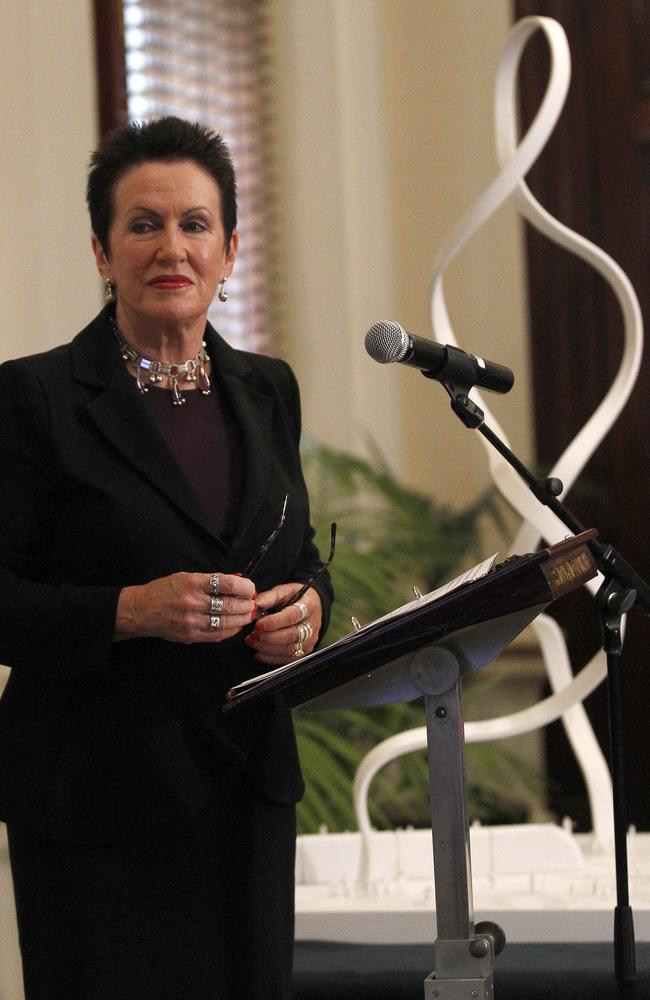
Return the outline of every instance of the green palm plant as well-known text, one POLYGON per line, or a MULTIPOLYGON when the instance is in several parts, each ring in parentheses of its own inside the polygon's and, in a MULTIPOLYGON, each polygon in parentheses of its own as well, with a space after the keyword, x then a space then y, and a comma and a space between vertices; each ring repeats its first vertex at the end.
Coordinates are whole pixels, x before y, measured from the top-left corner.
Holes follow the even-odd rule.
MULTIPOLYGON (((487 518, 503 529, 502 513, 491 490, 462 511, 455 511, 396 481, 379 454, 370 462, 306 438, 302 448, 303 465, 309 489, 313 523, 321 527, 316 539, 322 550, 327 548, 329 522, 338 522, 336 557, 330 569, 336 594, 327 641, 331 642, 350 632, 352 614, 364 624, 413 598, 412 586, 428 592, 455 575, 465 562, 477 560, 481 523, 487 518)), ((356 827, 351 795, 352 778, 360 760, 372 746, 396 732, 425 724, 422 699, 416 702, 364 709, 295 713, 299 750, 308 790, 298 809, 298 832, 316 832, 322 825, 333 831, 356 827)), ((481 744, 467 746, 468 782, 471 814, 478 818, 522 818, 521 799, 538 782, 528 766, 502 746, 481 744)), ((370 807, 372 821, 379 829, 401 824, 428 825, 429 819, 426 753, 409 754, 385 768, 375 779, 370 807)), ((480 677, 465 688, 467 698, 491 682, 480 677)))

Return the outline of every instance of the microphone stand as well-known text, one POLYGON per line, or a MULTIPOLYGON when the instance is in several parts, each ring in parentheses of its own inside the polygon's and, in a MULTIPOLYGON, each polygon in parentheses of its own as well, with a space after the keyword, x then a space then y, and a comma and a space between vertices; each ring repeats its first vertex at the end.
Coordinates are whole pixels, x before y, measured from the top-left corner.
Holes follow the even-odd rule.
MULTIPOLYGON (((624 758, 620 664, 622 650, 621 617, 630 610, 650 615, 650 587, 611 545, 595 539, 587 543, 604 578, 596 597, 601 618, 602 644, 607 659, 610 760, 613 788, 614 836, 617 901, 614 916, 614 948, 616 981, 622 994, 630 991, 636 977, 635 942, 632 910, 630 906, 627 849, 628 814, 625 789, 624 758)), ((558 478, 538 480, 494 432, 484 424, 484 412, 469 398, 468 393, 477 380, 469 357, 460 351, 450 352, 444 371, 436 373, 435 378, 440 381, 450 396, 452 409, 468 428, 478 430, 518 473, 542 505, 548 506, 575 535, 584 531, 584 526, 558 499, 564 486, 558 478)))

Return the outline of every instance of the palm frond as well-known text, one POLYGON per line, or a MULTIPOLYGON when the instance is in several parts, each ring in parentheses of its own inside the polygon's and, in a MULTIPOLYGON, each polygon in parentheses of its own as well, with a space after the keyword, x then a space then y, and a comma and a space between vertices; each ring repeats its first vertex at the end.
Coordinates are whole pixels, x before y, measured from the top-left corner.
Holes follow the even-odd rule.
MULTIPOLYGON (((370 443, 371 462, 306 438, 302 447, 303 466, 309 490, 312 522, 320 527, 316 540, 322 550, 327 549, 329 523, 337 521, 337 552, 330 569, 336 595, 327 639, 329 643, 350 632, 352 615, 365 624, 411 599, 413 586, 428 592, 455 575, 470 558, 477 560, 481 525, 486 519, 503 531, 503 513, 492 490, 459 512, 397 481, 375 444, 370 443)), ((315 832, 324 824, 331 830, 354 829, 355 821, 351 798, 352 778, 361 759, 376 743, 400 731, 426 724, 422 701, 384 706, 363 711, 347 710, 295 714, 296 730, 307 792, 298 812, 299 832, 315 832)), ((409 754, 388 766, 376 777, 369 806, 373 823, 379 827, 429 824, 428 775, 425 752, 409 754)), ((500 814, 505 810, 516 811, 528 785, 540 785, 529 766, 502 747, 490 743, 467 747, 471 814, 484 818, 487 803, 493 802, 500 814)), ((481 684, 475 682, 469 689, 480 694, 481 684)))

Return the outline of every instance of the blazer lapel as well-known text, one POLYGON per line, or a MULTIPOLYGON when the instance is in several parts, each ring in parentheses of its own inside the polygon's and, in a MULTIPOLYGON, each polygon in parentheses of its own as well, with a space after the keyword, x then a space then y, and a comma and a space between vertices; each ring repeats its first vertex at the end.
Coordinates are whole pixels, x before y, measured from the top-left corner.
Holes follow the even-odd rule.
POLYGON ((73 375, 77 380, 96 387, 100 391, 85 405, 88 415, 99 431, 125 459, 204 533, 212 561, 223 566, 228 560, 228 547, 232 551, 245 550, 246 537, 266 498, 271 480, 273 447, 272 430, 274 404, 272 398, 254 386, 255 369, 244 353, 233 350, 208 323, 205 336, 213 363, 213 390, 224 392, 237 422, 242 437, 244 468, 244 487, 236 534, 230 547, 212 533, 196 497, 186 480, 158 429, 151 419, 123 362, 111 329, 108 311, 104 310, 72 343, 73 375))
POLYGON ((233 552, 245 545, 245 539, 267 496, 271 478, 273 449, 272 429, 274 404, 272 398, 254 387, 254 369, 246 355, 231 348, 209 325, 205 336, 209 352, 213 361, 214 383, 218 391, 224 392, 237 422, 242 438, 245 471, 243 492, 237 530, 232 545, 233 552))
POLYGON ((122 457, 150 481, 153 486, 206 534, 212 562, 222 564, 228 555, 224 541, 212 534, 197 498, 187 482, 174 457, 143 404, 134 382, 124 366, 105 311, 73 341, 73 374, 78 380, 97 387, 100 391, 86 405, 86 411, 98 430, 113 446, 122 457))

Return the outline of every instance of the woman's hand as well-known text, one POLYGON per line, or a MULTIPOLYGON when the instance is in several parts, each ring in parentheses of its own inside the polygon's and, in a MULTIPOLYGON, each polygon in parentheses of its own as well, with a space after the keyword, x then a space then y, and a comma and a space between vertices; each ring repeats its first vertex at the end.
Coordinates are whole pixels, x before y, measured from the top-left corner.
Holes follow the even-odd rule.
POLYGON ((213 595, 210 588, 211 578, 217 574, 179 572, 143 585, 126 587, 121 592, 118 600, 114 638, 116 641, 139 637, 154 637, 181 643, 214 643, 232 637, 253 620, 256 611, 255 586, 251 580, 236 575, 218 574, 218 595, 213 595))
MULTIPOLYGON (((244 640, 256 653, 256 659, 268 665, 281 665, 296 657, 300 657, 312 651, 318 639, 322 618, 322 609, 320 597, 316 590, 310 587, 298 603, 290 605, 277 613, 270 613, 256 621, 255 630, 244 640)), ((257 609, 262 610, 270 609, 290 599, 303 585, 299 583, 290 583, 277 586, 257 595, 257 609)))

